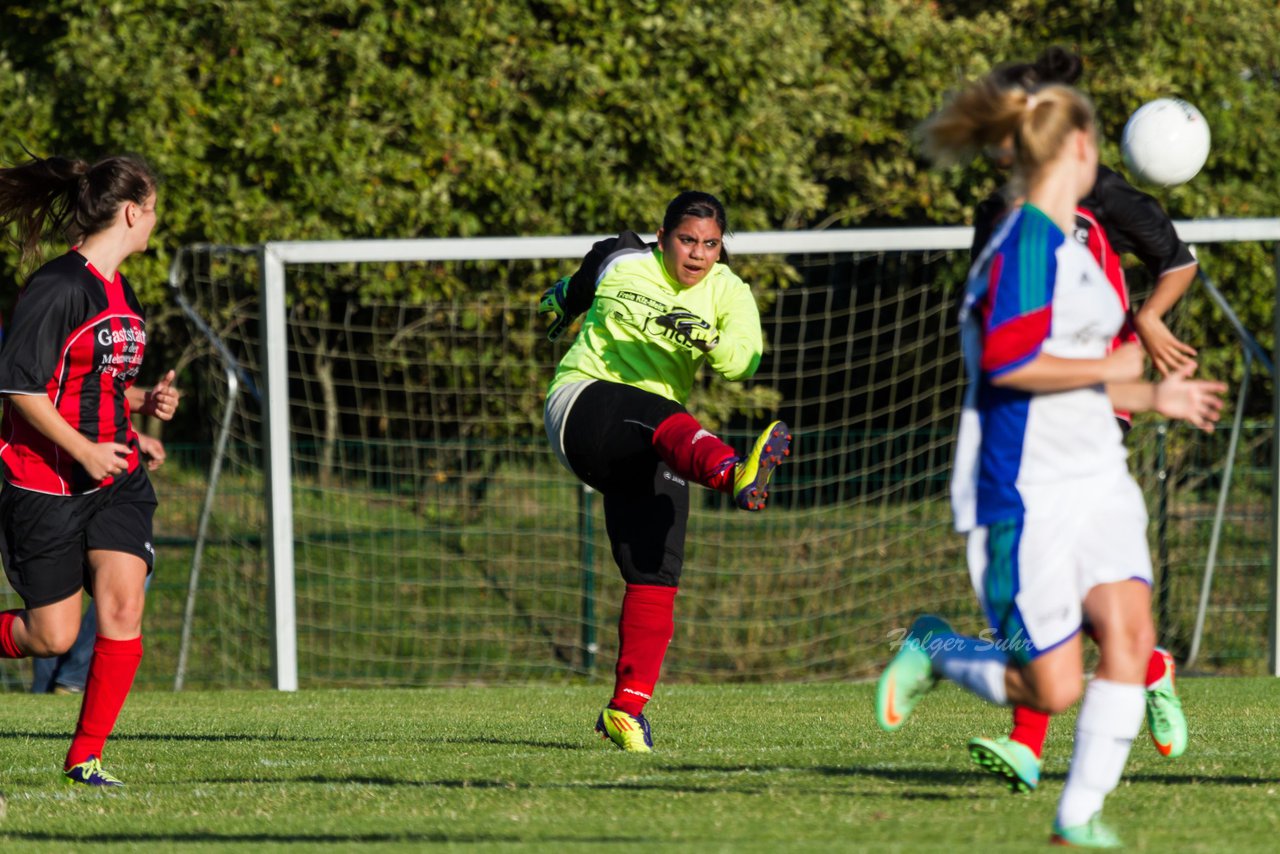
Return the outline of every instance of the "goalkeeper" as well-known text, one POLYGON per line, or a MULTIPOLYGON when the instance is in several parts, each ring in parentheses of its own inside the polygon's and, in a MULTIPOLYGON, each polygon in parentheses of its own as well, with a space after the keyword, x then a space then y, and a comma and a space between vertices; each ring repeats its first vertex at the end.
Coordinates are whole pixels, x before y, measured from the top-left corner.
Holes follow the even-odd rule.
POLYGON ((578 314, 587 314, 577 338, 561 361, 548 392, 544 415, 550 445, 561 464, 603 495, 607 531, 615 560, 626 583, 619 626, 619 652, 613 698, 597 719, 596 730, 625 751, 649 752, 652 747, 651 730, 642 710, 652 695, 673 630, 674 598, 680 581, 689 504, 688 481, 730 494, 742 510, 764 509, 770 475, 788 452, 790 438, 786 425, 775 420, 763 432, 745 457, 700 426, 685 408, 697 370, 705 362, 729 381, 752 377, 762 356, 760 315, 748 286, 725 265, 726 212, 718 199, 704 192, 683 192, 669 204, 654 244, 629 231, 595 244, 575 274, 560 280, 543 295, 539 310, 550 322, 548 337, 555 341, 578 314))

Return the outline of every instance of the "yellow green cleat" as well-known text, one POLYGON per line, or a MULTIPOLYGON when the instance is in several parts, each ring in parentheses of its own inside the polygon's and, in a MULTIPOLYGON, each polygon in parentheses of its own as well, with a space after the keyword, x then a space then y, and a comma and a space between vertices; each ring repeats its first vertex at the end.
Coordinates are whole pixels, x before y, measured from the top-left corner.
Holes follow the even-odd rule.
POLYGON ((610 740, 619 748, 625 751, 645 753, 652 752, 653 744, 650 725, 643 714, 633 715, 607 706, 602 712, 595 726, 595 730, 604 738, 610 740))
POLYGON ((123 787, 124 783, 103 769, 99 760, 96 756, 90 756, 87 760, 64 770, 64 779, 67 784, 72 785, 80 784, 94 786, 123 787))
POLYGON ((735 464, 733 492, 736 504, 743 510, 756 511, 764 509, 768 494, 767 487, 773 472, 790 453, 791 434, 786 424, 780 421, 774 421, 761 433, 748 456, 735 464))

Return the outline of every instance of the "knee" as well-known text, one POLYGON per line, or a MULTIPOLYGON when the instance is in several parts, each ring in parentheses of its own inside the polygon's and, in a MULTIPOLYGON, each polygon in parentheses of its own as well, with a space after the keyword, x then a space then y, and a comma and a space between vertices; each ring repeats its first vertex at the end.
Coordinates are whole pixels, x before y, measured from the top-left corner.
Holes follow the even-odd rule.
POLYGON ((1110 661, 1131 663, 1135 667, 1145 664, 1151 654, 1156 642, 1156 635, 1153 623, 1148 620, 1121 624, 1113 627, 1099 638, 1104 657, 1110 661))
POLYGON ((141 629, 144 599, 140 596, 136 597, 129 596, 95 603, 98 610, 99 632, 106 631, 113 635, 129 635, 139 633, 141 629))
POLYGON ((1054 680, 1045 685, 1037 686, 1035 693, 1036 704, 1041 711, 1053 715, 1061 714, 1069 710, 1081 697, 1083 690, 1082 679, 1070 679, 1068 680, 1054 680))
POLYGON ((66 625, 44 626, 33 630, 29 633, 26 653, 38 657, 48 657, 59 656, 67 652, 74 644, 78 635, 79 627, 78 622, 66 625))

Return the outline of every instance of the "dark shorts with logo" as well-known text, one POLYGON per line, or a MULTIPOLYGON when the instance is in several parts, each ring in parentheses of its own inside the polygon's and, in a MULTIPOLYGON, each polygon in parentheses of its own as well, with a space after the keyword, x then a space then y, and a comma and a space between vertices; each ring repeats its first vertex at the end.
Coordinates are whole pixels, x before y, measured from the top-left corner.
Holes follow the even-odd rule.
POLYGON ((687 411, 680 405, 663 397, 630 386, 598 380, 588 385, 575 401, 566 418, 563 435, 565 455, 576 475, 603 495, 606 526, 614 558, 626 583, 677 587, 682 573, 684 545, 689 511, 689 491, 686 481, 675 474, 658 455, 653 443, 654 430, 666 417, 687 411))
POLYGON ((155 559, 152 544, 153 516, 158 501, 145 470, 142 466, 105 488, 84 495, 60 496, 26 490, 6 483, 0 489, 0 557, 10 584, 30 609, 63 600, 83 588, 92 593, 87 553, 92 550, 123 552, 144 559, 149 575, 155 559))

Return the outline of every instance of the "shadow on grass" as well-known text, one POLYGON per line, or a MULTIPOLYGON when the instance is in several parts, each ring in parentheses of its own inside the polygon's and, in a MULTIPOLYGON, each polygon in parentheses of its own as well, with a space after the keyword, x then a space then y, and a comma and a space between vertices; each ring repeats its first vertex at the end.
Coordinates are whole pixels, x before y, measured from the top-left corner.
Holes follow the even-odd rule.
MULTIPOLYGON (((324 737, 302 736, 287 736, 267 734, 231 734, 225 733, 203 734, 131 733, 133 734, 114 734, 110 737, 113 743, 135 741, 167 742, 171 741, 190 742, 291 742, 310 743, 327 742, 333 740, 324 737)), ((13 738, 65 741, 71 737, 70 729, 56 732, 0 731, 0 739, 13 738)))
POLYGON ((167 843, 314 844, 447 843, 477 844, 490 843, 579 843, 604 844, 657 842, 628 835, 615 837, 593 836, 524 837, 515 835, 460 833, 371 833, 294 835, 261 833, 225 834, 210 832, 168 833, 111 833, 99 834, 82 832, 66 833, 35 831, 0 832, 0 840, 63 843, 78 848, 90 843, 167 843))
MULTIPOLYGON (((234 733, 208 733, 204 734, 186 733, 118 733, 111 736, 112 742, 202 742, 217 743, 240 742, 274 742, 323 743, 334 742, 335 738, 320 736, 296 736, 272 734, 234 733)), ((458 738, 448 737, 424 737, 419 739, 389 738, 353 739, 347 742, 376 743, 412 741, 427 744, 461 744, 522 746, 541 749, 574 750, 586 749, 587 745, 569 742, 491 737, 458 738)), ((0 731, 0 739, 19 739, 64 741, 70 738, 70 730, 53 732, 17 731, 0 731)))

